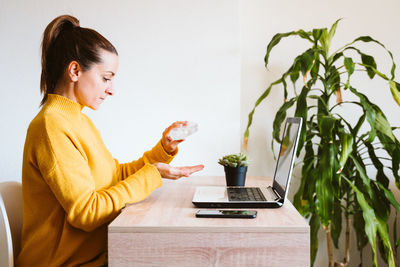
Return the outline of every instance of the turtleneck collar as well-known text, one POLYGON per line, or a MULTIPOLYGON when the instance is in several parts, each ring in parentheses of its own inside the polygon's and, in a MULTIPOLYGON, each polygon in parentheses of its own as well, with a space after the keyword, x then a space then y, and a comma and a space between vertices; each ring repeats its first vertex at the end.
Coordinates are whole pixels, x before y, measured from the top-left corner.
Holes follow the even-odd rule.
POLYGON ((48 109, 60 111, 64 113, 76 114, 80 114, 84 106, 65 97, 57 94, 48 94, 48 98, 44 106, 47 110, 48 109))

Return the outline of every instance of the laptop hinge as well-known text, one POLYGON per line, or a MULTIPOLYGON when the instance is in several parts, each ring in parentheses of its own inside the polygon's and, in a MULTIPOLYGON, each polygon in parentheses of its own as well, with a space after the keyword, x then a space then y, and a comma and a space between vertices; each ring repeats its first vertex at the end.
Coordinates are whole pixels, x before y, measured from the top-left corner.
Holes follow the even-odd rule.
POLYGON ((282 198, 275 188, 272 187, 272 189, 275 194, 278 198, 274 200, 277 200, 282 199, 282 198))

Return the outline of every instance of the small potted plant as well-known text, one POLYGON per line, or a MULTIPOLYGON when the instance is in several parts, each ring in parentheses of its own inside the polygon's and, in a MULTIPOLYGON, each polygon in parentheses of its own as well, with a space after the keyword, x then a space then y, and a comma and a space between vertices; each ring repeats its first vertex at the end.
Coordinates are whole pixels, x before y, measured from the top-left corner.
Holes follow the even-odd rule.
POLYGON ((242 153, 237 153, 239 154, 233 154, 227 155, 219 159, 218 163, 224 166, 225 174, 226 178, 227 186, 244 186, 245 182, 246 174, 249 161, 246 155, 242 153))

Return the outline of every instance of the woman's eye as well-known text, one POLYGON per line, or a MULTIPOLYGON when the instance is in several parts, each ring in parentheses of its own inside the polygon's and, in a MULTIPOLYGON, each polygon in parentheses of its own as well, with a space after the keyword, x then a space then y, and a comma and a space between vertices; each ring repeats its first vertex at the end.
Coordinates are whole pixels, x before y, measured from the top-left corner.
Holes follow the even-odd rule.
POLYGON ((105 78, 103 78, 105 82, 112 80, 107 78, 103 77, 105 78))

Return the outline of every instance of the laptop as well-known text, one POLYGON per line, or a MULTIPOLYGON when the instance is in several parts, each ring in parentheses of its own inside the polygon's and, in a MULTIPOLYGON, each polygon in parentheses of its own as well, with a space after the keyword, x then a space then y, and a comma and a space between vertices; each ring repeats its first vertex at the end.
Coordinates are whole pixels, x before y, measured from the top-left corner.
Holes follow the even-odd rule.
POLYGON ((278 208, 282 206, 287 196, 293 169, 298 141, 301 130, 302 122, 302 118, 294 117, 296 118, 287 118, 282 136, 282 140, 280 146, 280 152, 278 157, 272 186, 259 187, 219 186, 204 186, 196 188, 192 203, 196 206, 202 208, 278 208))

